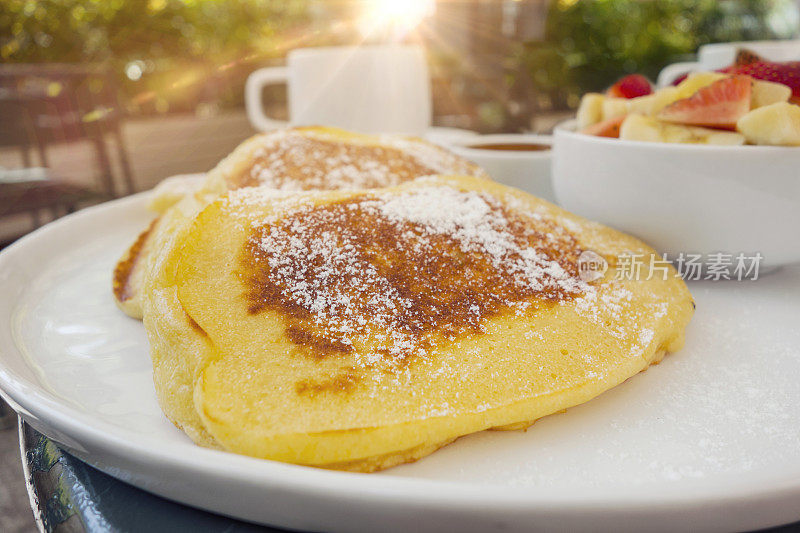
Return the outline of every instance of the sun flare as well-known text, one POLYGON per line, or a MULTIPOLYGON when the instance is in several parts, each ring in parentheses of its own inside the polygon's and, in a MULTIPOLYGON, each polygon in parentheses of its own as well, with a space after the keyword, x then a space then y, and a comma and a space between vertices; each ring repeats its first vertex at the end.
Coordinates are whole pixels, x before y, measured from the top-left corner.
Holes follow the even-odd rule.
POLYGON ((359 21, 359 29, 364 36, 383 34, 404 35, 415 28, 427 17, 433 14, 435 10, 435 0, 366 0, 365 9, 359 21))

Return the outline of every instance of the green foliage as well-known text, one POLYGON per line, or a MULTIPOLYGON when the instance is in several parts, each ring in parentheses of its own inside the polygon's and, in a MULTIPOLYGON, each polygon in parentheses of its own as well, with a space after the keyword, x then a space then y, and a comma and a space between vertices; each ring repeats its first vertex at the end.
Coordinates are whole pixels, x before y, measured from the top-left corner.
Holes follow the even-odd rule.
POLYGON ((549 95, 557 106, 575 105, 580 94, 589 91, 601 91, 625 74, 639 72, 653 79, 664 66, 673 62, 688 59, 703 43, 788 38, 798 35, 798 7, 794 0, 561 0, 551 2, 546 27, 546 36, 542 42, 525 43, 516 58, 524 73, 531 77, 538 92, 549 95))
POLYGON ((3 37, 0 54, 4 61, 27 62, 51 61, 68 62, 72 61, 95 62, 111 59, 120 60, 177 56, 187 59, 225 56, 252 49, 278 30, 298 21, 304 15, 306 2, 301 0, 86 0, 0 0, 0 33, 3 37))
POLYGON ((0 0, 0 61, 5 62, 77 62, 105 63, 117 73, 132 106, 159 104, 157 99, 135 98, 149 92, 158 94, 167 107, 181 106, 203 91, 202 80, 233 76, 239 87, 245 72, 253 68, 252 63, 284 54, 278 40, 280 34, 307 20, 307 0, 0 0), (142 75, 131 80, 125 73, 128 68, 142 75))

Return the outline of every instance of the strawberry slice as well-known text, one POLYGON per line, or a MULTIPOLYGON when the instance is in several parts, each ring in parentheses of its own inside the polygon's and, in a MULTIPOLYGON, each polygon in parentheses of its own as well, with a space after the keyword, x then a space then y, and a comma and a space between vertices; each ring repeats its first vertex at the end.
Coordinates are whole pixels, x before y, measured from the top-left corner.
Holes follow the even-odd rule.
POLYGON ((606 91, 607 96, 625 98, 629 99, 648 95, 652 93, 652 85, 648 79, 644 76, 639 74, 632 74, 624 77, 619 80, 606 91))
POLYGON ((685 73, 687 74, 683 74, 672 81, 670 85, 673 86, 677 86, 682 82, 687 79, 690 73, 685 73))
POLYGON ((733 64, 725 69, 727 71, 743 66, 766 61, 762 56, 751 50, 746 48, 738 48, 735 59, 733 64))
POLYGON ((737 121, 750 110, 751 90, 752 81, 748 76, 738 75, 722 79, 700 89, 690 97, 675 102, 663 109, 656 117, 664 121, 681 124, 735 130, 737 121))
POLYGON ((613 138, 619 138, 621 125, 627 116, 628 115, 623 115, 608 119, 589 126, 580 131, 582 133, 595 136, 613 138))
POLYGON ((731 68, 731 74, 738 74, 750 76, 756 79, 780 83, 789 87, 792 89, 792 102, 800 104, 800 61, 786 62, 779 63, 773 62, 763 61, 731 68))

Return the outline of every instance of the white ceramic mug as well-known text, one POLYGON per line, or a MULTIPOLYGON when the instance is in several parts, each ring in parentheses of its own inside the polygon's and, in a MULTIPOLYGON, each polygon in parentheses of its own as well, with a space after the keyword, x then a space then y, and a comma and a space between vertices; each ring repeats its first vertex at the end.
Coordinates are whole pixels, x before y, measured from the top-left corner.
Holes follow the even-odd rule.
POLYGON ((658 74, 658 86, 662 87, 668 85, 680 76, 689 72, 714 70, 726 67, 733 63, 739 49, 744 48, 752 51, 771 61, 787 61, 800 60, 800 40, 785 40, 781 41, 748 41, 724 43, 714 43, 701 46, 698 51, 698 60, 693 62, 682 62, 669 65, 658 74))
POLYGON ((252 72, 247 81, 245 94, 248 117, 255 128, 264 131, 288 126, 317 125, 333 126, 364 133, 398 133, 421 136, 431 124, 431 90, 427 64, 423 50, 419 46, 396 45, 374 46, 306 48, 293 50, 288 54, 287 67, 269 67, 252 72), (289 123, 277 120, 266 115, 262 103, 262 90, 267 85, 284 83, 288 86, 289 123))
POLYGON ((492 135, 479 135, 463 138, 449 146, 451 151, 481 166, 496 181, 522 190, 551 202, 556 202, 551 179, 551 151, 552 137, 547 135, 527 134, 494 134, 492 135), (530 144, 548 146, 547 150, 507 150, 486 148, 487 145, 530 144))

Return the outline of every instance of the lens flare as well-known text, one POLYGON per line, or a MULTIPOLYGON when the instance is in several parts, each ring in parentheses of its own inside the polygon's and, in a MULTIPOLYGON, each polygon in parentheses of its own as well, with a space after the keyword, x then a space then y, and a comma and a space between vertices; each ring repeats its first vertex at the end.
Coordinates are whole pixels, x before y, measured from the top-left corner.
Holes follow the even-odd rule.
POLYGON ((359 29, 363 36, 385 35, 400 37, 406 34, 418 26, 423 19, 433 14, 435 10, 435 0, 367 0, 365 10, 359 21, 359 29))

